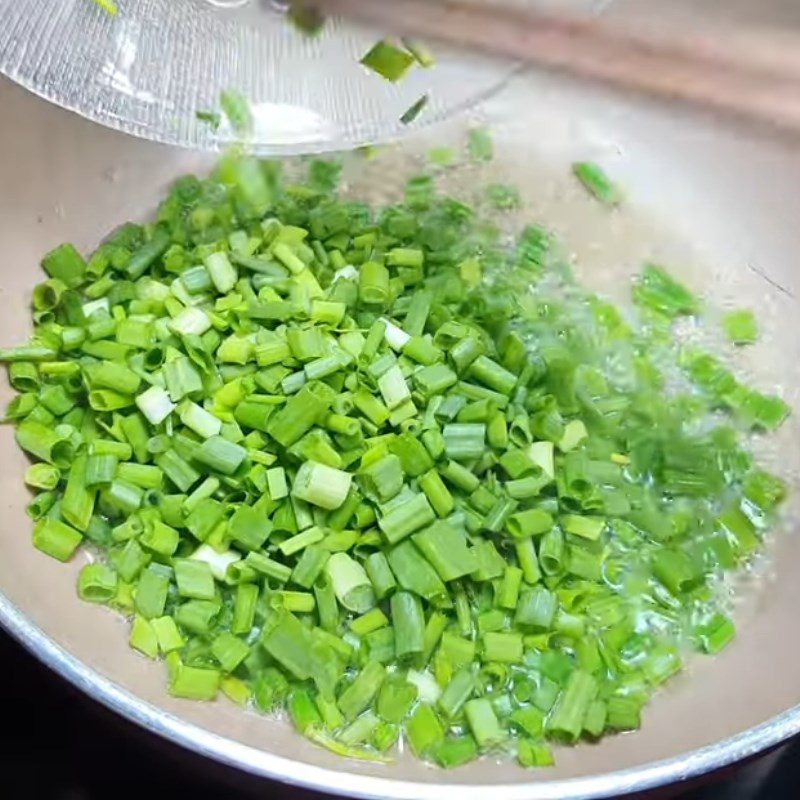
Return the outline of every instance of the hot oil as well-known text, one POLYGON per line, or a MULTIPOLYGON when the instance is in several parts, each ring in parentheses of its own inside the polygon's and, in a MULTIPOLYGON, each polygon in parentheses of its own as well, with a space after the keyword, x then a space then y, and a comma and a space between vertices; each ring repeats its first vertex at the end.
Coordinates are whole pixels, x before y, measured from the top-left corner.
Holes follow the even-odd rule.
MULTIPOLYGON (((698 347, 718 357, 741 381, 768 393, 778 393, 797 408, 800 365, 780 363, 781 289, 763 275, 731 263, 716 263, 712 255, 691 244, 651 211, 633 201, 623 201, 618 208, 607 208, 592 198, 570 173, 568 163, 555 164, 551 158, 527 158, 523 164, 506 157, 502 135, 495 140, 495 158, 489 163, 471 163, 466 152, 464 130, 451 125, 449 135, 436 137, 437 146, 450 146, 456 154, 456 164, 443 168, 430 164, 426 142, 407 142, 401 147, 383 147, 368 156, 355 156, 346 163, 343 190, 349 198, 370 202, 374 207, 401 201, 408 177, 423 173, 434 175, 439 191, 471 205, 501 228, 509 245, 525 224, 540 224, 553 233, 578 282, 621 308, 625 317, 632 320, 631 285, 645 262, 661 265, 703 299, 702 316, 680 319, 673 325, 674 343, 660 364, 678 383, 671 388, 688 389, 688 384, 674 363, 682 346, 698 347), (720 320, 726 311, 743 307, 754 310, 761 332, 755 346, 734 347, 724 336, 720 320), (518 210, 499 214, 487 204, 485 186, 499 182, 517 186, 523 202, 518 210)), ((792 489, 779 522, 766 532, 763 548, 736 571, 721 575, 711 586, 718 608, 732 614, 740 636, 746 635, 749 622, 759 613, 758 598, 776 579, 772 553, 776 537, 786 536, 800 517, 800 453, 795 445, 798 440, 798 421, 792 416, 776 433, 746 435, 744 441, 759 465, 783 477, 792 489)), ((650 612, 641 614, 640 629, 653 629, 659 622, 650 612)), ((686 639, 681 648, 688 657, 690 644, 686 639)), ((725 422, 724 414, 716 414, 715 422, 725 422)))

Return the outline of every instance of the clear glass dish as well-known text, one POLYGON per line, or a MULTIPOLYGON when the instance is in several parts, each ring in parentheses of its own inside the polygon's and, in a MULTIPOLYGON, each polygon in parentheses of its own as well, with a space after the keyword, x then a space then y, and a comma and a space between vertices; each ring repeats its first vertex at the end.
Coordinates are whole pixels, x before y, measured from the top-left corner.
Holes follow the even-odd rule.
POLYGON ((412 127, 427 125, 477 102, 501 86, 515 68, 512 63, 464 55, 437 45, 435 68, 414 70, 396 85, 365 69, 358 61, 382 35, 330 19, 319 35, 310 38, 289 25, 277 0, 117 0, 118 13, 110 16, 91 0, 3 0, 0 4, 0 72, 47 99, 102 124, 148 139, 207 150, 222 149, 235 137, 224 124, 217 132, 195 116, 198 111, 218 110, 220 91, 237 88, 251 103, 255 124, 253 145, 262 155, 347 149, 396 137, 406 130, 399 117, 424 95, 428 95, 428 103, 412 127))

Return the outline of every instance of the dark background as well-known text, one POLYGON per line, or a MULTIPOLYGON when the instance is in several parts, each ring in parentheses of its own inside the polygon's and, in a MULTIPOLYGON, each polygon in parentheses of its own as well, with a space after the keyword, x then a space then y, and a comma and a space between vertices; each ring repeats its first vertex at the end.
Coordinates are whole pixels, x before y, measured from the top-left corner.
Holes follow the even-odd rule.
MULTIPOLYGON (((111 713, 53 674, 0 630, 0 710, 4 731, 0 751, 0 796, 4 800, 105 800, 111 797, 175 798, 245 800, 258 797, 273 800, 327 800, 329 796, 252 778, 195 756, 145 732, 111 713)), ((678 794, 679 800, 798 800, 800 796, 800 741, 795 741, 778 750, 678 794)))

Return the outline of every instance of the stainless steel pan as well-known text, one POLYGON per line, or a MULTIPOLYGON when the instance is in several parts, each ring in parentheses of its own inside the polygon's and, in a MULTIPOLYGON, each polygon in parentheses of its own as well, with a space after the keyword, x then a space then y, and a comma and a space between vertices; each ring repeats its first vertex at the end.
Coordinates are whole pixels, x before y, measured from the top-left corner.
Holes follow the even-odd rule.
MULTIPOLYGON (((283 721, 244 712, 224 702, 205 704, 171 699, 166 695, 163 665, 148 661, 127 648, 127 624, 109 610, 80 603, 75 592, 76 574, 88 556, 81 553, 66 567, 32 549, 22 476, 26 460, 14 444, 10 428, 0 430, 0 622, 40 659, 99 701, 145 727, 188 748, 258 775, 356 797, 481 800, 607 797, 680 781, 754 754, 800 731, 800 579, 800 537, 789 512, 784 529, 775 535, 769 555, 743 583, 738 611, 739 636, 719 658, 696 657, 646 711, 641 731, 557 752, 557 767, 534 772, 486 759, 449 773, 432 769, 404 756, 388 767, 344 761, 302 739, 283 721)), ((586 280, 616 295, 646 256, 659 258, 719 305, 744 302, 759 312, 766 336, 737 367, 766 387, 778 387, 790 404, 800 410, 800 247, 800 143, 689 112, 651 105, 547 77, 521 76, 483 109, 489 120, 503 120, 496 137, 497 173, 516 180, 528 201, 527 214, 551 222, 578 260, 586 280), (569 180, 568 163, 576 157, 599 159, 628 190, 628 211, 612 214, 583 196, 569 180)), ((0 341, 12 344, 28 333, 30 288, 39 280, 40 254, 66 239, 87 251, 119 221, 143 218, 177 174, 208 167, 208 157, 136 140, 97 126, 47 104, 10 83, 0 81, 0 341)), ((799 490, 800 440, 795 417, 762 456, 799 490)), ((460 136, 464 121, 425 133, 387 155, 398 188, 409 165, 405 152, 425 152, 431 141, 460 136)))

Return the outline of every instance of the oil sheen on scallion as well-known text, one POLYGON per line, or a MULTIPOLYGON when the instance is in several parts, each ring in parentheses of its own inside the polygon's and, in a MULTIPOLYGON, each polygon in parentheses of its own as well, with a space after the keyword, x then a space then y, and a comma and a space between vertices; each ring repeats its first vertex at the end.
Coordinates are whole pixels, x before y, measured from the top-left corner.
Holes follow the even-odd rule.
POLYGON ((164 659, 170 694, 205 702, 220 696, 270 715, 284 709, 302 735, 348 758, 390 760, 401 737, 417 757, 452 768, 486 753, 515 757, 524 768, 550 765, 552 743, 573 743, 639 727, 646 702, 695 650, 716 654, 736 633, 718 591, 723 576, 746 564, 758 549, 785 493, 784 482, 759 468, 741 444, 745 433, 775 429, 789 412, 782 400, 744 385, 711 354, 670 347, 673 320, 702 312, 700 300, 658 265, 644 265, 627 314, 576 285, 551 234, 534 224, 523 229, 512 246, 503 243, 479 210, 438 192, 427 174, 410 179, 403 202, 380 208, 337 198, 338 165, 312 160, 304 183, 282 180, 280 164, 230 154, 209 179, 181 178, 160 205, 154 223, 119 227, 86 259, 67 243, 43 257, 48 279, 33 291, 34 334, 29 344, 0 351, 17 394, 6 412, 20 446, 37 462, 26 471, 35 548, 66 562, 84 545, 101 556, 79 573, 79 597, 117 609, 131 619, 130 645, 146 657, 164 659), (675 352, 670 369, 686 376, 682 391, 665 374, 664 350, 675 352))

